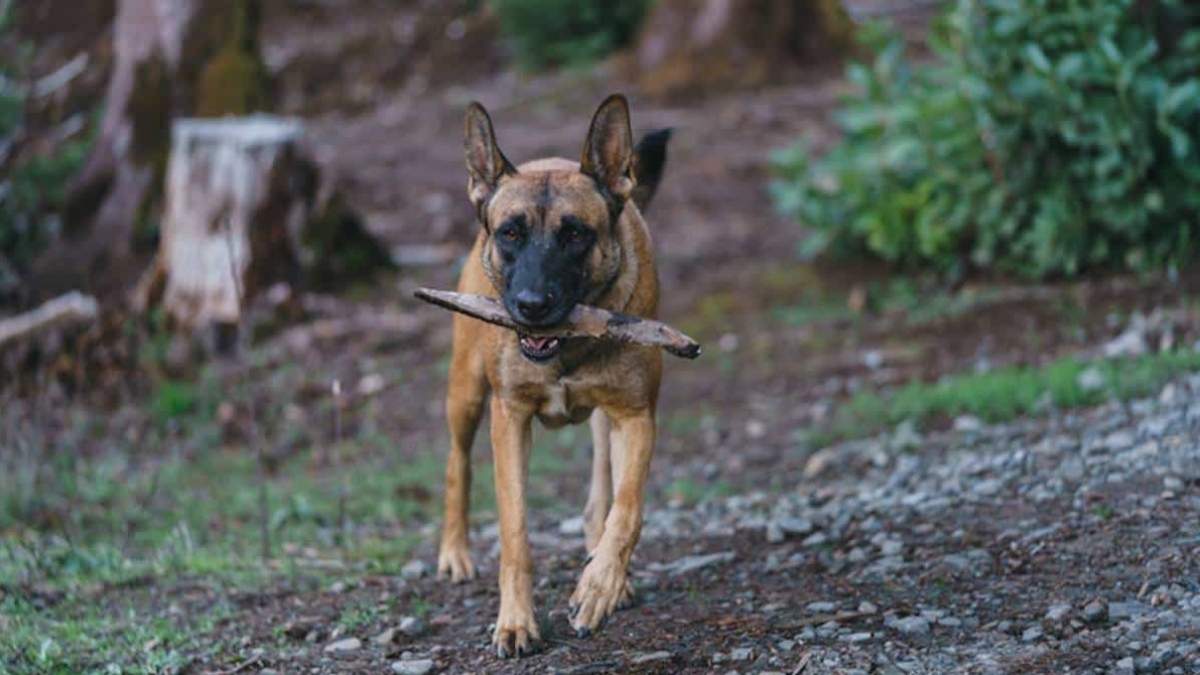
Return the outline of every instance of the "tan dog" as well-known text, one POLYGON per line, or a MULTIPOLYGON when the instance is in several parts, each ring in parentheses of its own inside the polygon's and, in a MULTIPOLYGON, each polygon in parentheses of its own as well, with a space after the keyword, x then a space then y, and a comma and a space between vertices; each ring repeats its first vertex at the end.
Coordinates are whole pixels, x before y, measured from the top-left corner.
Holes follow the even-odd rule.
MULTIPOLYGON (((604 619, 633 598, 627 570, 642 525, 643 493, 655 440, 655 414, 662 360, 657 348, 589 340, 530 337, 456 314, 447 406, 451 444, 446 473, 445 516, 438 562, 439 575, 458 581, 475 577, 468 547, 468 501, 471 476, 470 448, 490 391, 490 426, 501 541, 499 578, 500 606, 492 640, 500 657, 529 654, 541 638, 533 607, 533 567, 527 533, 526 488, 533 418, 550 428, 590 420, 594 450, 593 469, 585 513, 586 546, 590 556, 571 599, 572 625, 581 637, 596 629, 604 619)), ((650 235, 641 213, 655 190, 664 162, 668 131, 653 132, 634 148, 626 99, 616 94, 603 102, 593 117, 580 162, 557 158, 535 160, 514 168, 499 149, 488 113, 477 103, 467 109, 465 145, 469 196, 482 226, 459 281, 458 291, 498 297, 518 324, 543 328, 559 324, 579 302, 638 316, 656 317, 658 286, 650 235)))

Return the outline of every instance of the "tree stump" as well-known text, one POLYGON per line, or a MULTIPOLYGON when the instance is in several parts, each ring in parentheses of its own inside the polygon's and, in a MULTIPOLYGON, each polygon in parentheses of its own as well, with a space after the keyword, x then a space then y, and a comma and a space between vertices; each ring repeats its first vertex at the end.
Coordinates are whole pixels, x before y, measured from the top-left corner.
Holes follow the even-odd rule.
POLYGON ((160 285, 162 306, 171 319, 182 327, 238 323, 243 313, 243 302, 269 282, 293 279, 298 268, 293 233, 299 231, 312 201, 295 179, 313 171, 297 150, 303 127, 296 121, 262 115, 214 120, 184 119, 173 124, 171 152, 166 176, 166 204, 158 256, 146 292, 150 295, 140 304, 148 306, 160 285))
POLYGON ((393 264, 389 254, 333 186, 322 183, 316 164, 308 157, 302 144, 303 128, 299 121, 264 115, 215 119, 185 119, 174 122, 165 186, 165 207, 157 256, 133 293, 134 309, 143 311, 159 303, 174 324, 182 329, 239 324, 248 302, 264 289, 280 281, 297 287, 328 289, 349 281, 361 280, 393 264))

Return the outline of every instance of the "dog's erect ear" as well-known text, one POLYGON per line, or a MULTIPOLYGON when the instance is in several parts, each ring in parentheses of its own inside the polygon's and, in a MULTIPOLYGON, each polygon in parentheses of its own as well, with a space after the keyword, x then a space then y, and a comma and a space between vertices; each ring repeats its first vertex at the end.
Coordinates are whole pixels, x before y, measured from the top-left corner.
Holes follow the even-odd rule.
POLYGON ((594 116, 585 142, 581 163, 581 171, 593 177, 615 197, 622 202, 629 197, 635 185, 632 175, 633 153, 633 143, 628 104, 624 96, 615 94, 608 97, 599 107, 594 116))
POLYGON ((515 174, 516 170, 503 154, 496 143, 492 122, 486 110, 478 102, 472 102, 466 111, 464 146, 469 179, 468 184, 468 195, 473 205, 480 211, 496 188, 502 176, 515 174))

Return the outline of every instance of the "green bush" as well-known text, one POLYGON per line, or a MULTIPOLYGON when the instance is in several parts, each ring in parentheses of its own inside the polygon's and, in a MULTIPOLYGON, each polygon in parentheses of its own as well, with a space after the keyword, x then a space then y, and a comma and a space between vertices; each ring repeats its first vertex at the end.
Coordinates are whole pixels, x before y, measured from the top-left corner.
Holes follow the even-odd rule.
POLYGON ((1086 269, 1121 267, 1137 270, 1188 262, 1200 248, 1200 7, 1182 0, 958 0, 931 32, 936 62, 916 65, 905 58, 902 41, 887 29, 862 31, 874 54, 872 63, 850 65, 847 76, 856 89, 835 116, 844 138, 825 157, 814 160, 805 142, 777 153, 772 191, 779 207, 814 230, 803 252, 869 253, 900 265, 933 267, 948 272, 990 268, 1035 277, 1072 275, 1086 269))
POLYGON ((523 67, 533 70, 554 66, 573 66, 587 63, 604 56, 630 40, 649 7, 650 0, 574 0, 568 3, 557 0, 492 0, 503 34, 514 50, 517 60, 523 67))

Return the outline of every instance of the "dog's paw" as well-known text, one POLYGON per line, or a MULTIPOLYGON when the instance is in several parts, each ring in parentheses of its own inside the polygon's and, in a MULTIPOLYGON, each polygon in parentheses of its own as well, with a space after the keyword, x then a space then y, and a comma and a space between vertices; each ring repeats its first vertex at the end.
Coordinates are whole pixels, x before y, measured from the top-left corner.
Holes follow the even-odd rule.
POLYGON ((439 553, 438 560, 437 575, 439 579, 448 579, 453 583, 458 583, 476 578, 475 567, 471 559, 469 551, 465 545, 459 546, 443 546, 439 553))
POLYGON ((586 637, 599 627, 607 617, 617 610, 630 606, 635 598, 633 588, 627 577, 626 570, 620 564, 597 557, 592 559, 585 568, 570 602, 572 627, 578 636, 586 637))
POLYGON ((507 612, 502 611, 497 620, 492 640, 493 645, 499 658, 521 657, 533 654, 540 648, 541 637, 539 629, 532 612, 507 612))

